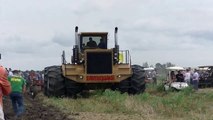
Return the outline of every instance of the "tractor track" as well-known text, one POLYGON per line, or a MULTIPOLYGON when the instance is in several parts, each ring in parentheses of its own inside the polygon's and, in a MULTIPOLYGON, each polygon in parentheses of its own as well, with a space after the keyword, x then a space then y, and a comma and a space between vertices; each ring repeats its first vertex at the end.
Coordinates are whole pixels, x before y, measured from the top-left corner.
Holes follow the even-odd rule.
MULTIPOLYGON (((36 97, 33 99, 28 96, 29 95, 24 95, 25 113, 19 118, 16 120, 75 120, 69 115, 67 115, 61 112, 52 106, 47 106, 42 104, 41 99, 40 101, 38 97, 36 97)), ((8 96, 6 97, 5 97, 3 101, 4 101, 4 111, 6 120, 14 120, 14 115, 11 102, 8 96)))

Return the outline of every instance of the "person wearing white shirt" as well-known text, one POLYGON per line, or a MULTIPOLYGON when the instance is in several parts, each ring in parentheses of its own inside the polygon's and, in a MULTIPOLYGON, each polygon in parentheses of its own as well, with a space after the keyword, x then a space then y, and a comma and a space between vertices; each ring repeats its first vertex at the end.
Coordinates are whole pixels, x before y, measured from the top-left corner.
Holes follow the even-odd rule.
POLYGON ((192 80, 193 86, 195 90, 198 90, 199 76, 198 72, 195 68, 195 72, 193 73, 192 80))
POLYGON ((13 76, 13 73, 11 68, 9 68, 8 75, 8 77, 13 76))
POLYGON ((184 75, 184 81, 188 83, 189 86, 190 84, 191 74, 189 70, 190 69, 186 69, 186 73, 184 75))

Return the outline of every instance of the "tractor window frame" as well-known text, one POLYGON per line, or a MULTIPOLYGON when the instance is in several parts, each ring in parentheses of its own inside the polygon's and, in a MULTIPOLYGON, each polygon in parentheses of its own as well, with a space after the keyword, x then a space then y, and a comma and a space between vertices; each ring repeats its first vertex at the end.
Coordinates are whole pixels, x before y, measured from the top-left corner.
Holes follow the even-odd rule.
POLYGON ((89 40, 90 37, 94 38, 93 39, 97 44, 97 46, 100 42, 101 37, 104 41, 106 45, 105 44, 105 48, 102 49, 107 49, 107 42, 108 44, 107 34, 95 35, 90 34, 92 35, 87 34, 89 35, 80 35, 80 43, 79 47, 80 45, 80 50, 83 51, 84 51, 85 48, 83 47, 87 45, 86 44, 89 40), (84 39, 85 38, 87 39, 84 39))

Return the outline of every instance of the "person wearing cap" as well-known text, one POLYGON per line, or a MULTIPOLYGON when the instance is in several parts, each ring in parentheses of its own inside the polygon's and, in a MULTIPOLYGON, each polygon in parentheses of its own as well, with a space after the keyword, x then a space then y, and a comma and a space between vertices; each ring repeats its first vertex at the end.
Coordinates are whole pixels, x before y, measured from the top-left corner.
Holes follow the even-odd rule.
POLYGON ((8 74, 6 69, 2 66, 0 66, 0 120, 5 120, 4 117, 3 108, 3 104, 2 100, 4 95, 9 95, 9 94, 11 91, 11 87, 9 81, 7 80, 7 76, 8 74))
POLYGON ((10 95, 11 102, 12 102, 13 109, 15 113, 15 117, 19 117, 23 114, 24 110, 23 95, 24 92, 25 94, 26 90, 26 81, 21 75, 20 71, 16 70, 13 71, 13 76, 8 77, 9 82, 11 83, 12 91, 10 95))

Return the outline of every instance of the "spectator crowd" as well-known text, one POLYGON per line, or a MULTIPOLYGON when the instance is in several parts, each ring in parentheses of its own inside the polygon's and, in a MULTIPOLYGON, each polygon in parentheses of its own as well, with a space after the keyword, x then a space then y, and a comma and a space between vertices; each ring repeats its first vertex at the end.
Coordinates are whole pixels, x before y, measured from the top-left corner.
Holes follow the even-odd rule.
POLYGON ((0 120, 5 120, 3 110, 2 104, 3 96, 5 95, 9 95, 12 105, 14 113, 15 114, 14 119, 20 118, 23 114, 25 110, 24 105, 23 96, 25 93, 29 93, 33 91, 36 86, 39 86, 41 91, 42 87, 44 78, 43 71, 37 71, 31 70, 29 71, 13 70, 10 68, 8 69, 1 66, 0 67, 0 120))

